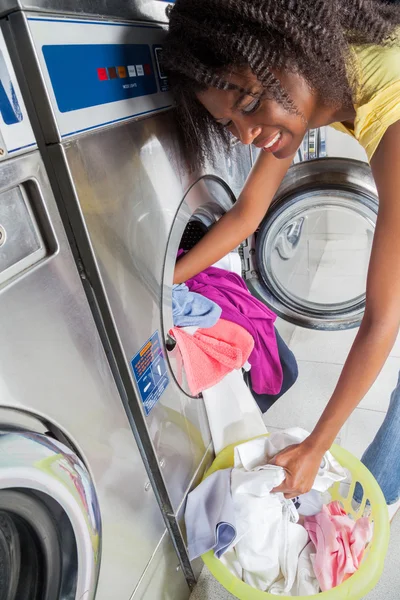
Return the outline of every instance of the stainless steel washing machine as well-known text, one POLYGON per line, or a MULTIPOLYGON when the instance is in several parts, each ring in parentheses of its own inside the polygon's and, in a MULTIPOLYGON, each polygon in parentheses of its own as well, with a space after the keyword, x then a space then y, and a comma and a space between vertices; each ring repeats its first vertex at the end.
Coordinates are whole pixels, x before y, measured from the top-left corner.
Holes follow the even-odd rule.
POLYGON ((187 599, 189 591, 154 491, 142 459, 83 287, 84 282, 77 268, 36 141, 3 36, 0 31, 0 332, 0 597, 5 600, 85 600, 135 597, 151 600, 157 597, 187 599))
MULTIPOLYGON (((153 21, 119 21, 108 17, 72 16, 15 11, 3 21, 4 31, 56 199, 70 235, 70 240, 132 427, 141 449, 189 582, 194 583, 194 574, 187 558, 179 526, 187 493, 200 478, 212 459, 212 446, 206 415, 201 399, 190 397, 178 383, 165 344, 172 321, 171 297, 172 277, 180 237, 193 213, 212 223, 232 205, 250 169, 251 157, 248 149, 237 149, 230 159, 221 158, 204 172, 189 173, 176 133, 167 82, 159 61, 166 26, 153 21)), ((55 11, 65 4, 46 3, 46 9, 55 11)), ((158 11, 160 2, 135 3, 136 8, 153 4, 158 11)))

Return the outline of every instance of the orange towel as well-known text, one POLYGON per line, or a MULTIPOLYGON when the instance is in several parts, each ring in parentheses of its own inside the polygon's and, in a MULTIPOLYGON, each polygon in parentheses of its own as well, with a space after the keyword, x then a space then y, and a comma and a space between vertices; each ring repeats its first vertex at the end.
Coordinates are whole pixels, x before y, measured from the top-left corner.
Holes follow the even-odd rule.
POLYGON ((251 335, 242 327, 232 322, 220 319, 216 325, 210 328, 197 330, 194 335, 190 335, 181 328, 177 327, 172 328, 170 333, 176 340, 183 362, 190 391, 194 396, 202 391, 211 387, 221 381, 229 372, 241 368, 246 362, 254 347, 254 341, 251 335))

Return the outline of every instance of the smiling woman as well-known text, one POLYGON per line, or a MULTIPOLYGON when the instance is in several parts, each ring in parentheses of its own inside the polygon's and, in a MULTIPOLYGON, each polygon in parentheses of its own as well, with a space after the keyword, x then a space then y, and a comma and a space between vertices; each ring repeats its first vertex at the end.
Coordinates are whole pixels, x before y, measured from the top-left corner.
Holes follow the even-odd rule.
MULTIPOLYGON (((317 96, 300 76, 294 73, 282 73, 280 77, 291 100, 290 108, 286 102, 282 103, 270 98, 268 93, 249 68, 234 69, 226 77, 230 85, 238 88, 223 90, 215 88, 197 91, 196 98, 201 105, 200 111, 206 109, 209 115, 214 118, 217 124, 223 127, 222 136, 227 131, 245 144, 253 144, 259 148, 272 153, 278 158, 286 158, 292 156, 299 146, 309 126, 315 127, 322 123, 321 118, 316 118, 316 108, 317 96)), ((347 112, 348 116, 353 115, 354 109, 347 112)))
MULTIPOLYGON (((245 144, 254 144, 262 150, 236 203, 176 265, 174 283, 186 281, 227 254, 257 229, 278 189, 307 130, 330 124, 357 139, 369 158, 379 198, 379 207, 368 273, 365 311, 362 323, 333 394, 311 435, 303 442, 287 449, 275 458, 276 464, 285 468, 287 475, 279 490, 290 498, 310 489, 324 453, 330 446, 348 417, 370 388, 386 361, 399 329, 400 318, 400 88, 400 11, 398 6, 381 0, 194 0, 177 0, 170 12, 170 26, 164 50, 164 64, 176 101, 177 124, 183 136, 189 162, 193 166, 212 158, 216 139, 228 150, 233 135, 245 144)), ((383 424, 363 457, 363 461, 381 485, 388 503, 392 504, 400 498, 400 379, 383 424)))
POLYGON ((338 121, 353 121, 357 71, 352 45, 391 44, 396 24, 400 24, 399 8, 375 0, 319 0, 315 2, 287 0, 178 0, 170 12, 170 28, 164 51, 164 63, 177 103, 178 119, 192 163, 211 157, 211 139, 220 138, 228 149, 231 133, 242 141, 272 150, 281 159, 295 153, 307 128, 338 121))

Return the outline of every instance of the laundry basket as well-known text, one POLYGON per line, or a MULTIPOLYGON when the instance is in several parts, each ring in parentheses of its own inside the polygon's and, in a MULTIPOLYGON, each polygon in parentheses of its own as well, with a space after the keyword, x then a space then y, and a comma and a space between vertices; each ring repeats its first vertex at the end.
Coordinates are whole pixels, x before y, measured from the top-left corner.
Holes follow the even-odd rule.
MULTIPOLYGON (((378 484, 372 475, 364 465, 350 453, 337 445, 333 445, 331 452, 341 465, 351 473, 352 480, 347 497, 343 497, 340 492, 340 483, 335 483, 329 490, 333 500, 337 500, 342 503, 347 513, 356 519, 363 515, 366 501, 369 500, 371 510, 370 519, 374 524, 372 540, 366 550, 362 563, 357 572, 342 584, 328 591, 309 596, 296 596, 297 600, 309 600, 313 598, 320 600, 359 600, 375 587, 382 573, 389 541, 390 527, 387 506, 382 492, 378 484), (354 510, 351 503, 355 485, 357 481, 361 483, 365 494, 358 512, 354 510)), ((210 551, 202 556, 204 563, 218 582, 229 592, 241 600, 262 600, 282 598, 288 600, 294 596, 277 596, 255 589, 237 578, 214 556, 214 552, 210 551)), ((232 467, 234 463, 234 444, 225 448, 216 458, 204 478, 218 470, 232 467)))

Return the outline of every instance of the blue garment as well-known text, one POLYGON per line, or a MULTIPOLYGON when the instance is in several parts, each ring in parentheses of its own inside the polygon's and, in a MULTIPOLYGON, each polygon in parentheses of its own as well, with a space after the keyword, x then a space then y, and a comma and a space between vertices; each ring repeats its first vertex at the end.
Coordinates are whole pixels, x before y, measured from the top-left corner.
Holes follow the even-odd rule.
POLYGON ((172 298, 173 320, 174 326, 181 327, 194 326, 204 328, 209 328, 214 326, 218 321, 221 315, 222 310, 217 304, 202 295, 189 291, 189 289, 185 284, 173 285, 172 294, 172 298))
POLYGON ((226 552, 236 538, 236 531, 235 516, 231 490, 231 468, 217 471, 208 477, 188 495, 185 513, 185 520, 188 545, 189 557, 192 561, 213 548, 215 555, 218 559, 226 552))
MULTIPOLYGON (((361 460, 373 475, 379 484, 385 497, 387 504, 394 504, 399 500, 400 496, 400 373, 396 387, 392 393, 389 408, 384 420, 374 439, 365 452, 361 460)), ((354 494, 354 499, 361 504, 363 493, 362 486, 357 482, 354 494)))

